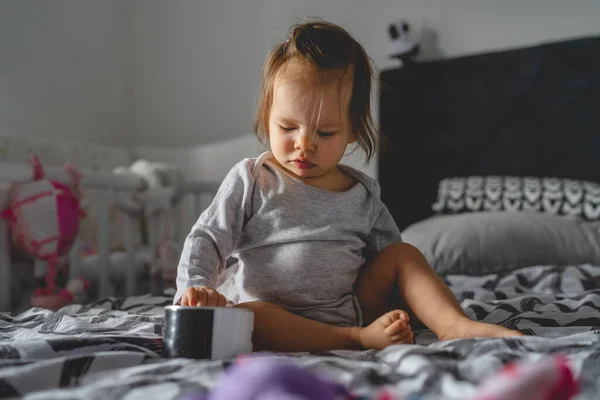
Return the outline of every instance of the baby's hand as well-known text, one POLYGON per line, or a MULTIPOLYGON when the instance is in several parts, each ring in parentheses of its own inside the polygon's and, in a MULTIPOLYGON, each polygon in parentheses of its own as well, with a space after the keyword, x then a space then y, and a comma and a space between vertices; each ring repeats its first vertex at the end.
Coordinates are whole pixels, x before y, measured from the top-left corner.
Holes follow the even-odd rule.
POLYGON ((185 292, 181 300, 181 306, 196 306, 201 307, 206 306, 211 307, 225 307, 227 301, 225 297, 212 288, 204 287, 190 287, 185 292))

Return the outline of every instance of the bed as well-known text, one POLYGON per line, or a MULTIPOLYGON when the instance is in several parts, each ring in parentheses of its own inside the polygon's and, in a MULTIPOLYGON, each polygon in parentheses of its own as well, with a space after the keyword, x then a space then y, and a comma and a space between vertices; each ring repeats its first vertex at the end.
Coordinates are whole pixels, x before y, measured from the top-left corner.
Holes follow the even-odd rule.
MULTIPOLYGON (((513 273, 476 277, 452 276, 447 277, 470 317, 519 329, 531 336, 525 339, 478 339, 436 343, 430 333, 423 331, 416 336, 417 346, 394 346, 380 352, 372 351, 357 352, 341 351, 318 355, 295 354, 286 356, 306 369, 347 385, 355 395, 369 398, 385 386, 399 393, 419 393, 423 398, 466 399, 475 391, 478 383, 508 362, 519 360, 538 360, 541 356, 553 353, 565 353, 580 379, 583 400, 597 398, 600 372, 598 341, 600 321, 600 290, 583 288, 596 287, 600 276, 600 267, 585 265, 567 267, 537 266, 523 269, 513 273)), ((162 358, 163 307, 172 303, 172 292, 163 295, 108 299, 84 306, 71 305, 56 313, 35 308, 16 316, 0 315, 0 399, 21 396, 27 399, 177 399, 188 392, 207 391, 216 386, 232 360, 204 361, 162 358)))
MULTIPOLYGON (((511 361, 536 361, 549 354, 564 354, 579 382, 579 400, 600 398, 600 253, 597 218, 574 205, 564 206, 564 200, 578 189, 593 207, 600 171, 596 161, 600 152, 600 114, 596 110, 600 94, 600 38, 584 38, 519 49, 423 63, 382 72, 380 122, 391 146, 380 158, 379 172, 383 198, 408 241, 421 249, 436 270, 450 286, 471 318, 521 330, 527 337, 506 339, 475 339, 440 342, 427 330, 416 331, 416 345, 393 346, 381 351, 337 351, 324 354, 291 354, 278 356, 346 385, 358 398, 372 398, 385 387, 400 398, 413 394, 425 399, 467 399, 474 395, 481 383, 511 361), (540 198, 563 199, 558 213, 552 201, 545 212, 526 212, 524 202, 496 202, 498 189, 502 199, 514 200, 513 187, 535 191, 540 198), (472 192, 492 198, 473 199, 472 192)), ((23 397, 29 399, 177 399, 189 392, 212 390, 233 360, 207 361, 162 358, 163 307, 171 303, 173 292, 124 298, 109 297, 87 305, 70 305, 56 312, 33 308, 19 314, 0 314, 0 398, 23 397)), ((548 205, 540 200, 541 211, 548 205)))

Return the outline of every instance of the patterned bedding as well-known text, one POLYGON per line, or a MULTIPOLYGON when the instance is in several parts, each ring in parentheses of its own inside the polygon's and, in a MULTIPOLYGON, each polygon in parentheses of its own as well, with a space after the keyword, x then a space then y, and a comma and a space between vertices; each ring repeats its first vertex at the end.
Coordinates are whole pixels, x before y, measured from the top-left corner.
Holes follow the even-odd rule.
MULTIPOLYGON (((600 266, 577 266, 536 266, 504 274, 479 277, 451 276, 445 278, 471 318, 519 329, 530 336, 516 339, 478 339, 437 342, 429 331, 421 331, 416 336, 417 345, 392 346, 382 351, 340 351, 317 355, 306 354, 280 355, 310 370, 323 374, 346 385, 358 396, 369 399, 379 388, 386 387, 399 394, 419 393, 424 398, 467 399, 482 380, 509 362, 516 360, 535 360, 546 354, 565 353, 580 383, 579 399, 600 399, 600 266)), ((27 399, 176 399, 188 391, 208 390, 216 385, 230 362, 162 358, 162 307, 170 303, 172 292, 162 296, 144 296, 126 299, 108 299, 86 306, 69 306, 55 313, 39 309, 32 309, 15 316, 0 313, 0 398, 23 397, 27 399)))

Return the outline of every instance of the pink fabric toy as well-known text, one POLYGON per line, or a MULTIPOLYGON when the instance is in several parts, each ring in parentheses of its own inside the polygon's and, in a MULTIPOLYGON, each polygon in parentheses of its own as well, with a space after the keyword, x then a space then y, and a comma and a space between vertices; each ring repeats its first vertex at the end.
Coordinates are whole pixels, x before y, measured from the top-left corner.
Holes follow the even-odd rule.
POLYGON ((507 366, 499 373, 494 375, 484 382, 473 399, 478 400, 567 400, 573 398, 577 393, 577 384, 570 369, 567 359, 563 356, 556 356, 543 358, 535 362, 511 364, 507 366))
POLYGON ((32 256, 47 263, 47 270, 45 275, 46 289, 36 289, 31 305, 52 308, 69 303, 79 291, 87 289, 87 283, 79 279, 69 283, 65 289, 57 291, 55 280, 57 273, 57 264, 60 257, 68 253, 77 237, 80 217, 84 215, 79 203, 80 195, 79 185, 80 175, 73 167, 66 165, 66 169, 73 181, 73 189, 61 183, 45 178, 42 165, 38 157, 34 155, 32 161, 34 172, 34 181, 26 183, 13 185, 10 193, 9 206, 1 215, 8 222, 13 242, 32 256))

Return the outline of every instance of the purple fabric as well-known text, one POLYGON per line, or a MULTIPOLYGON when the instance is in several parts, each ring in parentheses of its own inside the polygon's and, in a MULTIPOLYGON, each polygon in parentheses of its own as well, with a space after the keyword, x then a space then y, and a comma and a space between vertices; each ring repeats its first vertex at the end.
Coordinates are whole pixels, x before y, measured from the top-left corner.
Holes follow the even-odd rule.
POLYGON ((185 400, 252 400, 256 399, 299 400, 307 399, 314 400, 332 400, 350 396, 344 387, 334 382, 328 381, 294 365, 271 358, 252 358, 232 368, 224 377, 216 388, 209 395, 185 396, 185 400))

